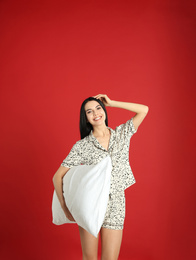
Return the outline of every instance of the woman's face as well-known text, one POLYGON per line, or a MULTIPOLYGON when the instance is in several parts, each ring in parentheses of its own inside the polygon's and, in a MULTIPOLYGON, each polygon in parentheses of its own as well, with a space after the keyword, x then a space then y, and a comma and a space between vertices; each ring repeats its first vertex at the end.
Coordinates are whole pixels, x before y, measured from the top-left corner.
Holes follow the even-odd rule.
POLYGON ((105 124, 106 117, 105 112, 100 104, 96 101, 92 100, 92 101, 87 102, 85 106, 85 109, 87 120, 92 126, 99 126, 103 124, 105 124))

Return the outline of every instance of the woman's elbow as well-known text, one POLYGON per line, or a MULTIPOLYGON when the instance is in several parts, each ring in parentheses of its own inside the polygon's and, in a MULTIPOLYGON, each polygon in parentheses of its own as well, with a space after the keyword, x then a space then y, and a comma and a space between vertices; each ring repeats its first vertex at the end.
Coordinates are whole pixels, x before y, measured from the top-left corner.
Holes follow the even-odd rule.
POLYGON ((53 185, 55 183, 56 179, 56 173, 55 173, 52 179, 53 185))
POLYGON ((144 108, 144 113, 147 114, 149 110, 149 108, 150 107, 146 106, 144 108))
POLYGON ((60 166, 56 173, 54 175, 52 179, 53 183, 60 179, 62 179, 69 169, 69 168, 61 166, 60 166))
POLYGON ((60 176, 58 170, 54 175, 52 179, 53 184, 55 184, 58 179, 62 177, 60 176))

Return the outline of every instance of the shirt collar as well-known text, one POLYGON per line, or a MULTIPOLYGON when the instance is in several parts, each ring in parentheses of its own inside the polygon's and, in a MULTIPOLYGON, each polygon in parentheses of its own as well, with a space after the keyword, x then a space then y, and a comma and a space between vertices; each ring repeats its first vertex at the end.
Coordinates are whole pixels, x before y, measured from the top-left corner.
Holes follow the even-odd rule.
MULTIPOLYGON (((105 151, 107 151, 102 145, 101 147, 101 145, 96 138, 97 137, 94 137, 92 129, 89 135, 89 140, 93 142, 95 146, 105 151)), ((109 129, 111 133, 109 144, 108 150, 109 151, 113 144, 114 137, 115 131, 111 128, 107 126, 108 130, 109 129)))

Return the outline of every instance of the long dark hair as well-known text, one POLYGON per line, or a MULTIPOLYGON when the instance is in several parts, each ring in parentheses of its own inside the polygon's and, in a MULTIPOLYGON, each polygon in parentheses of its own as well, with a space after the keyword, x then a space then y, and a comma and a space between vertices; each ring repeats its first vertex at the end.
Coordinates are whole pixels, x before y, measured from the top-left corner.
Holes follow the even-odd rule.
POLYGON ((100 104, 104 111, 106 116, 105 123, 107 127, 108 125, 108 119, 107 112, 105 106, 100 100, 93 97, 88 97, 90 98, 85 99, 82 104, 81 106, 80 113, 80 131, 81 139, 82 139, 90 134, 91 130, 93 130, 93 129, 92 125, 88 122, 87 121, 86 113, 85 108, 85 104, 90 101, 96 101, 100 104))

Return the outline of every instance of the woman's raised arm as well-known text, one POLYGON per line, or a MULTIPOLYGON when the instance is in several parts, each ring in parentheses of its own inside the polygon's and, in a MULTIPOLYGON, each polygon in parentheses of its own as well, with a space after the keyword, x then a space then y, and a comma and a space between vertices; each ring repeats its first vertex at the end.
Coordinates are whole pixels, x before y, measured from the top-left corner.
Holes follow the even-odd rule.
POLYGON ((116 107, 128 110, 136 113, 136 114, 133 118, 133 122, 135 129, 137 129, 144 119, 147 114, 149 110, 148 106, 145 105, 128 102, 124 102, 112 100, 106 95, 104 94, 100 94, 93 97, 99 99, 103 102, 105 106, 116 107))

